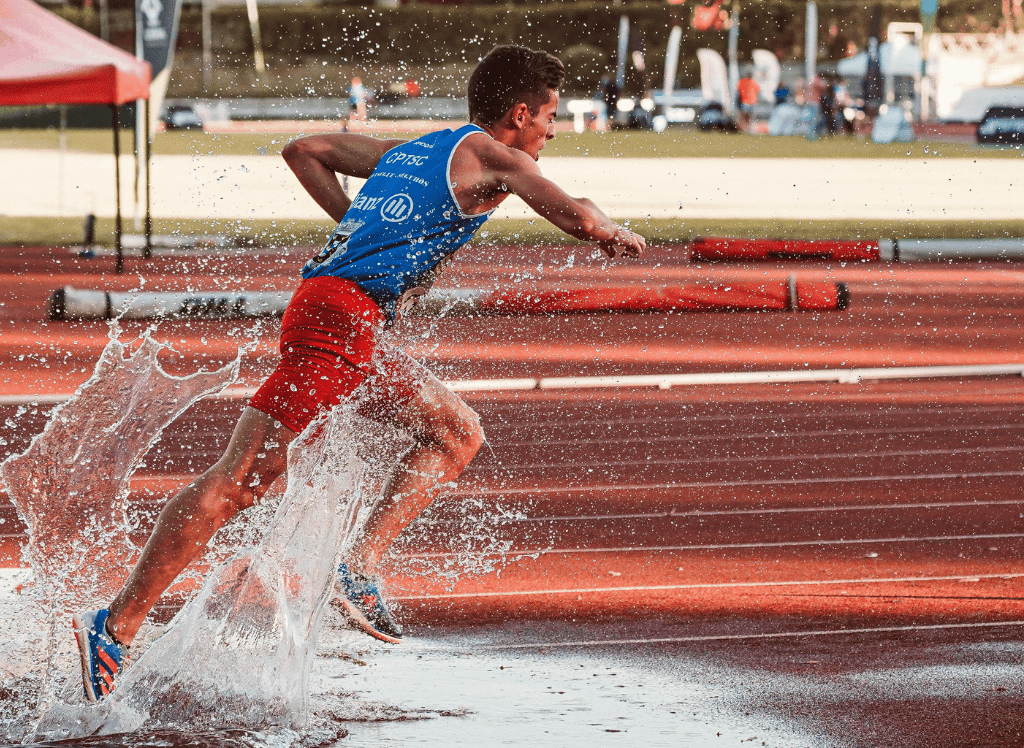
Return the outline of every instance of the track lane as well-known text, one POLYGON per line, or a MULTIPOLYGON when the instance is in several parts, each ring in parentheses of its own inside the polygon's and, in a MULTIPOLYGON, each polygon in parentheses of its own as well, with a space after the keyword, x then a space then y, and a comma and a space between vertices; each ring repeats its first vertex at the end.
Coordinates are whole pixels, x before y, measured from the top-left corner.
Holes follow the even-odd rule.
MULTIPOLYGON (((686 387, 671 390, 541 391, 465 395, 482 417, 489 442, 450 498, 437 504, 402 540, 389 582, 406 595, 404 616, 413 625, 454 619, 476 621, 518 618, 751 616, 755 620, 948 622, 1024 618, 1015 586, 1024 570, 1018 445, 1024 425, 1024 379, 995 379, 686 387), (472 543, 484 557, 494 543, 539 555, 498 564, 501 573, 466 574, 464 547, 472 543), (412 573, 430 568, 457 575, 450 583, 412 573)), ((1024 273, 1012 264, 908 266, 784 263, 751 266, 689 265, 679 250, 655 247, 643 263, 619 264, 589 260, 579 248, 538 248, 529 263, 499 247, 476 247, 454 269, 450 285, 493 288, 498 283, 524 290, 616 284, 799 280, 847 282, 854 305, 844 313, 611 315, 418 321, 403 330, 407 340, 445 378, 531 377, 1015 361, 1019 348, 1019 311, 1024 305, 1024 273)), ((49 291, 61 284, 127 290, 144 283, 147 290, 293 288, 305 250, 253 256, 129 259, 126 275, 112 278, 101 264, 52 251, 25 250, 0 257, 0 273, 9 287, 0 314, 0 353, 8 363, 1 389, 5 393, 70 392, 88 376, 108 336, 105 322, 50 323, 41 318, 49 291)), ((161 505, 187 478, 219 457, 243 402, 207 399, 171 426, 131 483, 130 507, 141 518, 136 540, 141 541, 161 505)), ((179 320, 160 322, 157 337, 175 344, 160 360, 174 375, 219 365, 234 355, 239 341, 258 341, 243 365, 243 384, 255 385, 275 362, 276 322, 179 320)), ((44 424, 49 407, 0 406, 0 456, 21 451, 44 424)), ((14 564, 25 533, 11 505, 0 496, 0 558, 14 564)), ((125 323, 126 342, 146 328, 144 323, 125 323)), ((178 604, 171 595, 161 609, 166 616, 178 604)))

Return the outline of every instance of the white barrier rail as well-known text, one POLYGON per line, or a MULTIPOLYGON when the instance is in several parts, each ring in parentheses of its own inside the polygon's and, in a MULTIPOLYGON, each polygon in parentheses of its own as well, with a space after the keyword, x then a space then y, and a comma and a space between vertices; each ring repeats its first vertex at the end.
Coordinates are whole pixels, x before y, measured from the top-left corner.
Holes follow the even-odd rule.
POLYGON ((902 239, 895 243, 894 257, 888 259, 883 251, 882 260, 893 259, 902 263, 915 262, 967 261, 996 260, 1024 260, 1024 239, 1015 238, 997 239, 947 240, 935 239, 902 239))
MULTIPOLYGON (((895 367, 793 371, 767 371, 608 376, 457 380, 444 383, 454 392, 473 392, 613 388, 656 388, 666 390, 678 386, 698 386, 816 382, 832 382, 844 384, 853 384, 866 380, 881 380, 1015 376, 1024 377, 1024 362, 988 365, 895 367)), ((0 395, 0 405, 49 405, 62 403, 70 399, 71 394, 39 395, 0 395)), ((219 399, 247 399, 252 397, 257 388, 230 388, 212 397, 219 399)))

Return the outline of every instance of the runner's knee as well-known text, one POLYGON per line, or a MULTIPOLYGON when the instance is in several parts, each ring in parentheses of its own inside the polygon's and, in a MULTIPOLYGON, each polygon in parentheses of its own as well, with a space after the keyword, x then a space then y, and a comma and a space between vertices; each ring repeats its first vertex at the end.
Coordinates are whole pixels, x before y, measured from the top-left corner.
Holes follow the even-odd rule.
POLYGON ((454 411, 445 419, 443 427, 420 440, 444 452, 448 457, 461 466, 468 464, 479 450, 484 441, 484 433, 478 416, 472 409, 464 405, 454 411))
POLYGON ((220 497, 219 499, 213 498, 213 502, 219 502, 220 506, 214 510, 229 517, 251 506, 260 500, 273 483, 284 472, 286 465, 271 464, 266 461, 251 466, 245 471, 227 469, 221 465, 214 466, 208 474, 216 484, 215 490, 206 494, 220 497))

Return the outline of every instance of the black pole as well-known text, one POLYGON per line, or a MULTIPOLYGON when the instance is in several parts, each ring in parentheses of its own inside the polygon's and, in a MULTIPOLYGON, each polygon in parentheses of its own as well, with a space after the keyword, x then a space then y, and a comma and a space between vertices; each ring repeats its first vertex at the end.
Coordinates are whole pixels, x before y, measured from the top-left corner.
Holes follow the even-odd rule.
POLYGON ((870 117, 877 117, 884 99, 884 78, 880 67, 881 19, 882 7, 876 4, 872 10, 869 37, 867 49, 867 68, 862 88, 863 106, 864 112, 870 117))
POLYGON ((123 272, 124 263, 122 241, 122 224, 120 190, 120 170, 119 163, 120 155, 119 132, 119 113, 118 106, 115 102, 111 105, 112 113, 112 122, 114 141, 116 210, 115 221, 115 243, 116 261, 115 272, 119 274, 123 272))
POLYGON ((146 177, 145 190, 146 213, 145 218, 145 240, 144 257, 148 259, 152 256, 152 225, 151 202, 151 181, 150 174, 151 158, 150 99, 146 98, 144 107, 145 149, 145 173, 146 177))

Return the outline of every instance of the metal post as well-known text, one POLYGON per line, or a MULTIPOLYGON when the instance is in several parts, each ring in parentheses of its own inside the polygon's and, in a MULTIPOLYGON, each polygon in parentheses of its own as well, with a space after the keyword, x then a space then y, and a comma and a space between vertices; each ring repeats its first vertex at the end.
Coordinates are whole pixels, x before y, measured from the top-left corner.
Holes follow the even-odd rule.
POLYGON ((147 97, 145 101, 145 136, 144 140, 145 150, 145 173, 146 177, 145 188, 145 202, 146 206, 145 219, 145 240, 144 257, 148 259, 152 256, 152 224, 151 201, 151 154, 150 101, 147 97))
POLYGON ((921 0, 920 7, 922 30, 922 38, 919 43, 922 54, 922 64, 918 90, 919 98, 919 121, 926 121, 931 119, 932 109, 933 89, 929 75, 928 63, 931 47, 931 41, 934 30, 938 6, 938 0, 921 0))
POLYGON ((203 70, 203 93, 208 95, 212 88, 213 63, 212 52, 212 35, 211 0, 202 0, 201 4, 202 14, 202 48, 203 70))
POLYGON ((115 198, 116 204, 115 227, 115 243, 116 261, 115 272, 119 274, 123 272, 122 223, 120 189, 120 174, 119 113, 117 103, 111 105, 112 115, 112 125, 114 141, 115 175, 115 198))
POLYGON ((109 42, 110 38, 110 19, 109 0, 99 0, 100 39, 109 42))
POLYGON ((806 8, 805 33, 805 64, 804 68, 805 90, 805 97, 809 94, 814 80, 817 76, 816 67, 818 44, 818 19, 817 6, 815 2, 808 2, 806 8))
POLYGON ((620 19, 617 49, 616 76, 616 83, 620 91, 624 92, 625 86, 626 58, 628 55, 630 25, 628 16, 622 15, 620 19))
MULTIPOLYGON (((143 129, 145 125, 143 121, 144 114, 140 99, 136 99, 134 110, 134 125, 133 132, 135 163, 133 183, 133 231, 138 232, 141 226, 140 208, 141 204, 140 196, 142 161, 142 145, 143 129)), ((138 2, 134 2, 135 42, 134 50, 136 59, 144 62, 143 21, 138 2)))
POLYGON ((143 122, 144 114, 144 109, 142 105, 142 99, 135 99, 135 114, 133 126, 134 155, 133 192, 133 231, 138 232, 141 227, 141 218, 140 211, 141 207, 142 173, 144 156, 142 140, 144 136, 143 132, 147 125, 143 122))
POLYGON ((738 118, 737 103, 737 96, 739 76, 738 53, 739 23, 739 0, 734 0, 731 11, 730 20, 730 26, 728 38, 728 100, 724 110, 730 114, 735 112, 738 118))
POLYGON ((60 117, 58 176, 57 214, 63 217, 63 192, 65 180, 65 164, 67 149, 67 105, 63 104, 59 106, 60 117))
POLYGON ((255 67, 258 77, 262 77, 265 73, 266 69, 258 17, 258 13, 256 0, 246 0, 247 11, 253 43, 254 51, 254 59, 255 67))

